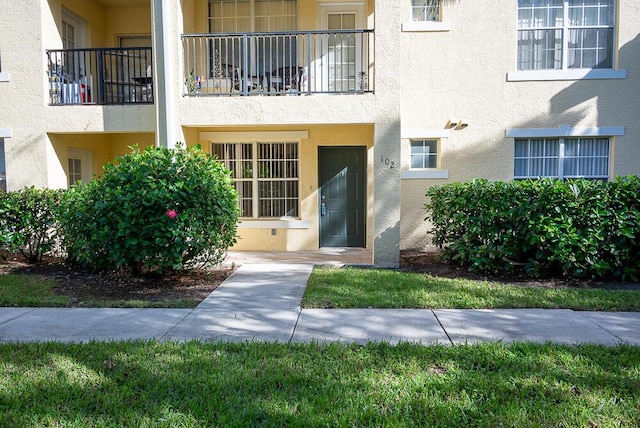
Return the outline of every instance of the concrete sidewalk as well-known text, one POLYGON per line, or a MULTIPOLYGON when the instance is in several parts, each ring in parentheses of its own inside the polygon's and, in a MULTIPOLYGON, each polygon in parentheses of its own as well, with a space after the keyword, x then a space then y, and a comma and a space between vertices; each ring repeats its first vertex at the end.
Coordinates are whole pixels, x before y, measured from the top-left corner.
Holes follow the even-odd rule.
POLYGON ((86 342, 92 340, 115 340, 148 339, 184 341, 193 339, 204 340, 245 341, 249 340, 286 342, 333 341, 365 343, 371 341, 459 344, 483 341, 505 341, 550 342, 568 344, 591 343, 610 345, 625 343, 640 346, 640 313, 577 312, 569 310, 513 309, 499 310, 361 309, 301 309, 300 304, 313 264, 270 263, 266 264, 244 264, 225 282, 195 309, 100 309, 78 308, 0 308, 0 342, 56 341, 67 342, 86 342))

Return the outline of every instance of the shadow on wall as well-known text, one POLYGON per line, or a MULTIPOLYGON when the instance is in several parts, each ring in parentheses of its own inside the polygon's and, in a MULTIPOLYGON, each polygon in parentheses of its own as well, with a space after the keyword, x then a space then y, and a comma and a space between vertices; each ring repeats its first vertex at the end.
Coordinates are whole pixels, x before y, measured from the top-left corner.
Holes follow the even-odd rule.
POLYGON ((35 165, 46 165, 47 154, 46 143, 43 136, 39 136, 35 134, 30 134, 25 137, 26 142, 20 141, 20 144, 12 144, 11 139, 5 139, 5 147, 7 159, 12 159, 6 163, 7 190, 17 190, 28 186, 47 187, 48 179, 46 167, 32 167, 35 165))
MULTIPOLYGON (((390 156, 389 163, 379 163, 380 152, 374 152, 374 180, 378 181, 374 184, 374 223, 385 224, 385 229, 380 231, 374 224, 374 264, 379 267, 399 267, 401 199, 401 188, 400 149, 398 144, 396 153, 385 152, 383 156, 390 156), (385 178, 378 182, 383 174, 385 178)), ((375 137, 376 141, 386 141, 387 145, 400 143, 400 122, 398 120, 389 124, 380 138, 375 137)))
MULTIPOLYGON (((640 147, 637 143, 640 138, 640 131, 635 124, 640 121, 640 83, 635 76, 640 68, 640 34, 619 49, 618 68, 627 70, 628 75, 626 79, 581 80, 575 81, 551 96, 548 101, 548 110, 539 113, 519 123, 505 123, 503 128, 459 148, 453 147, 443 154, 443 169, 449 169, 450 180, 420 180, 420 185, 407 180, 403 183, 403 193, 412 195, 412 203, 421 207, 427 202, 426 189, 432 186, 450 182, 475 178, 483 178, 491 180, 509 180, 513 178, 514 170, 514 148, 511 139, 506 138, 504 133, 506 128, 555 128, 561 125, 578 126, 625 126, 625 139, 616 139, 614 175, 640 174, 640 147), (481 159, 490 159, 494 168, 489 167, 481 159), (584 103, 592 99, 596 101, 591 103, 584 103), (450 164, 447 158, 454 159, 450 164)), ((420 248, 430 242, 427 230, 431 225, 424 223, 424 212, 413 206, 408 215, 403 211, 403 248, 420 248)))
POLYGON ((628 74, 627 79, 599 80, 580 80, 553 96, 550 101, 550 115, 561 115, 585 101, 597 97, 598 121, 601 126, 611 126, 637 122, 638 116, 638 110, 640 106, 640 91, 637 81, 634 81, 634 72, 640 68, 640 34, 635 39, 622 46, 619 50, 618 68, 627 70, 628 74))

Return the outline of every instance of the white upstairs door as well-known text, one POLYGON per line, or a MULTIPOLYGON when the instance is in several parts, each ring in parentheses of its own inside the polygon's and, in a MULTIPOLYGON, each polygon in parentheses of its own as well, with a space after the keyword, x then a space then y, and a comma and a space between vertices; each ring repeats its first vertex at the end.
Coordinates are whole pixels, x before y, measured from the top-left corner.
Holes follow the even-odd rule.
POLYGON ((314 87, 316 91, 333 93, 362 91, 362 59, 363 39, 362 33, 340 33, 341 30, 356 30, 364 28, 364 3, 349 3, 337 4, 323 3, 319 5, 320 29, 327 30, 327 35, 321 36, 321 40, 316 42, 316 51, 322 56, 315 69, 316 74, 314 87))

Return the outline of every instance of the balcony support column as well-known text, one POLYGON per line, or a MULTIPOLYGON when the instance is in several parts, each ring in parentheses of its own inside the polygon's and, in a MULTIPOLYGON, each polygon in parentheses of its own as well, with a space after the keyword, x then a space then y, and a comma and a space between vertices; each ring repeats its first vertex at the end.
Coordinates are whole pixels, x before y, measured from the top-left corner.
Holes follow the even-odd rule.
POLYGON ((153 62, 154 97, 156 109, 156 146, 160 147, 173 148, 178 140, 175 130, 176 122, 173 109, 175 102, 175 92, 172 86, 175 82, 173 66, 171 60, 171 41, 178 37, 171 33, 174 26, 172 20, 171 5, 176 2, 169 0, 152 0, 153 8, 153 47, 154 51, 153 62))

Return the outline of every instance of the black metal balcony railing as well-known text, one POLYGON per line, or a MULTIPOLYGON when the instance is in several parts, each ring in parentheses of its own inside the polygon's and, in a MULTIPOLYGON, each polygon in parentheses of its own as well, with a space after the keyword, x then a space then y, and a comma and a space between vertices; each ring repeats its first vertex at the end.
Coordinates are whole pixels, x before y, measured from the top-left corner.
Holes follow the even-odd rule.
POLYGON ((103 105, 114 104, 153 103, 152 50, 149 46, 139 48, 105 48, 83 49, 47 50, 49 65, 49 83, 50 105, 58 105, 98 104, 103 105))
POLYGON ((373 68, 374 30, 328 30, 324 31, 305 31, 258 33, 206 34, 187 34, 182 36, 184 63, 184 96, 259 95, 349 94, 373 92, 373 68))

